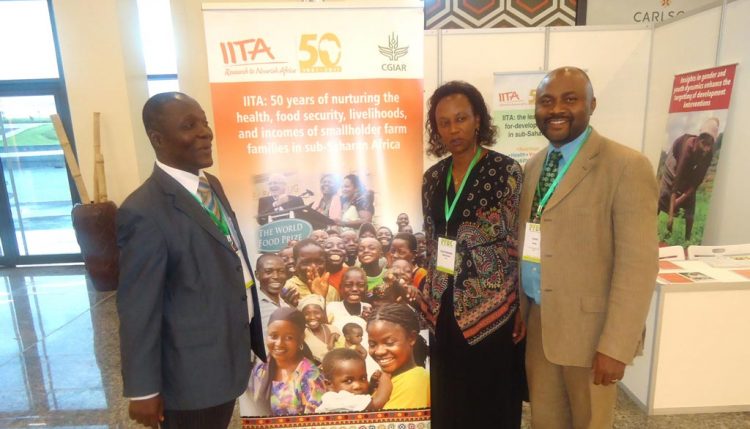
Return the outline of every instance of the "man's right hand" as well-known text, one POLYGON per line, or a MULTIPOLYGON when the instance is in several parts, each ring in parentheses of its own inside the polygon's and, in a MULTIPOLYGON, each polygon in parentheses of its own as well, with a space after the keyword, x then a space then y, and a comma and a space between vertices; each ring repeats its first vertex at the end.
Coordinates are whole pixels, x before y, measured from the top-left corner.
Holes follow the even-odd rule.
POLYGON ((150 398, 141 400, 130 400, 129 407, 129 417, 142 425, 155 429, 159 429, 159 424, 164 420, 163 413, 163 401, 161 395, 150 398))

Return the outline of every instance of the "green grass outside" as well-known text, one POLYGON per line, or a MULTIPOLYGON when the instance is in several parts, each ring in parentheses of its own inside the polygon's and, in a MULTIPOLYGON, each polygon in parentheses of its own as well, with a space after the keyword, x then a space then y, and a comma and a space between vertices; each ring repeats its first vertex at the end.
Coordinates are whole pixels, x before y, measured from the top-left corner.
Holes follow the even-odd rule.
POLYGON ((7 118, 7 117, 3 119, 3 124, 7 125, 10 124, 18 124, 22 123, 26 124, 31 123, 40 123, 49 122, 50 118, 49 116, 33 117, 35 116, 30 116, 26 117, 19 117, 7 118))
POLYGON ((26 130, 7 138, 7 142, 8 146, 16 147, 29 146, 60 145, 52 123, 43 123, 36 127, 26 130))

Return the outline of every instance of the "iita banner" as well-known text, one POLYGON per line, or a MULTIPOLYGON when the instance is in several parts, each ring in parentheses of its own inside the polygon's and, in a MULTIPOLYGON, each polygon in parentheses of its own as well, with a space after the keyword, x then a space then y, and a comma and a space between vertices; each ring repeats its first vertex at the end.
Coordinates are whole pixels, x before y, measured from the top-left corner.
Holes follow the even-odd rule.
POLYGON ((350 276, 352 284, 366 276, 368 298, 388 299, 387 293, 372 298, 370 289, 379 280, 365 268, 381 263, 380 283, 387 269, 385 253, 390 242, 379 235, 421 224, 421 188, 423 137, 423 2, 410 1, 388 2, 339 2, 321 3, 263 3, 203 5, 220 177, 235 209, 252 258, 260 254, 278 253, 286 263, 284 294, 293 286, 299 292, 299 308, 307 303, 328 313, 325 319, 306 319, 304 344, 299 340, 292 314, 278 320, 272 305, 286 306, 276 289, 260 296, 267 304, 261 303, 269 362, 257 362, 239 406, 244 427, 358 427, 377 423, 386 427, 429 427, 429 378, 424 360, 417 359, 416 370, 398 367, 416 353, 409 344, 396 350, 399 359, 373 359, 364 311, 370 304, 345 294, 336 273, 328 272, 331 259, 326 259, 326 272, 320 275, 317 268, 295 266, 294 258, 313 258, 314 248, 305 248, 294 256, 290 244, 311 237, 333 252, 346 246, 347 266, 362 265, 365 270, 350 276), (330 276, 323 303, 303 296, 316 291, 309 276, 330 276), (366 233, 376 231, 382 245, 365 246, 366 233), (390 394, 375 396, 375 385, 391 384, 390 394), (326 361, 331 352, 344 348, 356 351, 354 360, 341 352, 326 361), (342 380, 356 379, 357 388, 347 387, 342 380), (367 386, 360 386, 361 369, 365 370, 367 386), (342 239, 325 240, 329 233, 342 239))
POLYGON ((667 128, 667 137, 662 149, 658 172, 660 186, 659 209, 659 237, 663 245, 684 245, 701 244, 711 195, 713 191, 717 165, 723 143, 723 137, 734 80, 736 64, 678 74, 674 79, 667 128))
POLYGON ((538 129, 535 119, 535 98, 537 86, 546 74, 545 72, 528 72, 524 73, 494 73, 493 114, 493 119, 498 128, 498 134, 499 150, 518 161, 522 166, 533 154, 546 147, 547 142, 538 129))

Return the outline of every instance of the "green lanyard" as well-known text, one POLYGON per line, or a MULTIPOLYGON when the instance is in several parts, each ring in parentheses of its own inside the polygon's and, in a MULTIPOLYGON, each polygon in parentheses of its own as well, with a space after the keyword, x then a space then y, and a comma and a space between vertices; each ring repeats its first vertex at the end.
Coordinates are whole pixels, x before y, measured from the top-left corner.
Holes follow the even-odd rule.
MULTIPOLYGON (((586 142, 591 132, 591 127, 587 127, 584 133, 583 140, 581 144, 576 149, 572 154, 571 158, 567 161, 545 194, 540 201, 535 218, 535 223, 538 223, 544 208, 556 188, 577 156, 581 148, 586 142)), ((537 193, 540 193, 539 183, 537 185, 537 193)))
POLYGON ((217 200, 217 204, 219 204, 219 210, 221 211, 222 215, 221 219, 217 218, 215 214, 205 206, 199 197, 193 194, 194 197, 204 209, 209 216, 220 231, 224 236, 231 237, 228 225, 224 215, 222 206, 217 200))
POLYGON ((464 176, 461 184, 451 204, 449 206, 448 197, 448 191, 451 184, 451 180, 453 169, 453 159, 451 162, 448 172, 446 183, 445 212, 446 227, 447 229, 447 224, 451 217, 469 176, 480 157, 482 151, 481 146, 478 146, 475 154, 464 176))

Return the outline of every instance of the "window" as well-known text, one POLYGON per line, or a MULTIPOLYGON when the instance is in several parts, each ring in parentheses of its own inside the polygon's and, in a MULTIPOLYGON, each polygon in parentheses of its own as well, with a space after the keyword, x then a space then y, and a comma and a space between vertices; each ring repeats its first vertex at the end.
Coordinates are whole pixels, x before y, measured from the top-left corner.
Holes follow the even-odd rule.
POLYGON ((177 71, 174 38, 170 5, 170 0, 138 0, 138 5, 141 36, 148 80, 149 96, 160 92, 175 91, 179 89, 177 77, 177 71))
POLYGON ((66 262, 81 261, 81 255, 74 233, 70 214, 73 204, 78 202, 78 196, 73 190, 72 181, 65 164, 63 153, 50 119, 50 114, 58 114, 68 132, 68 139, 73 143, 68 105, 57 52, 50 0, 24 0, 20 1, 0 1, 0 38, 3 43, 3 65, 0 69, 0 250, 0 265, 66 262))
POLYGON ((2 41, 2 67, 0 67, 0 80, 34 79, 59 78, 56 54, 49 14, 46 1, 0 1, 0 41, 2 41))

